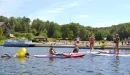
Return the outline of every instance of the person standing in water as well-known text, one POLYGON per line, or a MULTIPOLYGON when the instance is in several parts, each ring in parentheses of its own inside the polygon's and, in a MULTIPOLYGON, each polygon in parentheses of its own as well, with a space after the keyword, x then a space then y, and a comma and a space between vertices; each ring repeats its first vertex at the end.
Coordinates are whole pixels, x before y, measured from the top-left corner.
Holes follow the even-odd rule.
POLYGON ((115 45, 114 52, 115 53, 119 54, 119 50, 118 46, 119 48, 119 43, 120 39, 118 34, 116 34, 116 38, 115 36, 114 41, 115 45))
POLYGON ((92 48, 93 50, 95 40, 93 36, 92 35, 89 39, 90 45, 90 51, 92 51, 92 48))

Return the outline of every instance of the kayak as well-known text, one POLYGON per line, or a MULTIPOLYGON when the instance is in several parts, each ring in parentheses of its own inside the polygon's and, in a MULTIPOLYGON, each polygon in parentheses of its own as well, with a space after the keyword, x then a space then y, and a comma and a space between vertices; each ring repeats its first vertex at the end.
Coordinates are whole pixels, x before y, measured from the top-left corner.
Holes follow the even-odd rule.
POLYGON ((65 52, 61 54, 51 55, 34 55, 34 57, 41 58, 52 58, 50 57, 55 58, 76 58, 85 56, 86 53, 85 52, 73 53, 65 52))
POLYGON ((115 54, 107 54, 102 53, 98 54, 94 54, 94 55, 99 56, 124 56, 125 57, 130 56, 130 54, 117 54, 119 55, 115 54))

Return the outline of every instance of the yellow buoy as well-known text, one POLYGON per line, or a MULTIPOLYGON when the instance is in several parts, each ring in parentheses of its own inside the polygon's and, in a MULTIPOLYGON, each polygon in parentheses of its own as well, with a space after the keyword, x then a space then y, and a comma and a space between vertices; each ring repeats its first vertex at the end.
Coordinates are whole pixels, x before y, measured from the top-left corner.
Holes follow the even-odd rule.
POLYGON ((26 52, 27 52, 25 48, 20 48, 17 52, 17 57, 25 57, 26 52))

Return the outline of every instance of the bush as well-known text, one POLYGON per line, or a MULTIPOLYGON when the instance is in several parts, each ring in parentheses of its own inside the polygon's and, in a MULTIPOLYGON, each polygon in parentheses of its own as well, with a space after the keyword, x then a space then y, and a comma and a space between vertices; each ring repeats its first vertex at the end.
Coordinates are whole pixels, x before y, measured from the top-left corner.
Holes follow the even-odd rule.
POLYGON ((32 34, 34 33, 27 33, 26 36, 28 40, 32 40, 34 35, 32 34))

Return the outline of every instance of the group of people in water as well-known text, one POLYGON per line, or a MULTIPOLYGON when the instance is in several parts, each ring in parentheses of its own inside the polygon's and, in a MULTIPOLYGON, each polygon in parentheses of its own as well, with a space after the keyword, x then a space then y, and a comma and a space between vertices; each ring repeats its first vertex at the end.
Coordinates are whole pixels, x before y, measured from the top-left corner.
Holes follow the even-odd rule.
MULTIPOLYGON (((119 54, 119 43, 120 39, 118 34, 117 33, 113 39, 114 47, 114 52, 115 54, 119 54)), ((95 39, 92 35, 89 39, 90 45, 90 52, 94 47, 94 45, 95 39)))
MULTIPOLYGON (((60 54, 54 50, 52 46, 49 50, 49 55, 51 56, 60 54)), ((8 57, 6 58, 10 58, 17 57, 17 54, 13 56, 10 56, 10 55, 6 53, 2 55, 1 58, 8 57)), ((78 49, 77 45, 75 45, 73 51, 73 53, 78 53, 79 51, 79 47, 78 49)), ((24 57, 29 57, 30 55, 27 51, 24 57)), ((64 56, 68 56, 69 58, 70 55, 63 53, 61 54, 64 56)))
MULTIPOLYGON (((114 53, 118 53, 117 54, 119 53, 119 49, 118 46, 119 48, 119 43, 120 39, 118 33, 117 35, 116 33, 115 38, 113 38, 114 46, 114 53)), ((92 35, 89 39, 90 47, 90 53, 94 47, 95 39, 92 35)), ((57 55, 59 53, 57 52, 53 49, 53 48, 52 46, 49 50, 49 55, 57 55)), ((78 53, 79 51, 79 49, 76 43, 73 50, 73 53, 78 53)), ((5 54, 0 57, 4 58, 2 57, 8 57, 10 58, 15 57, 13 56, 11 56, 7 54, 5 54)), ((27 52, 26 51, 25 57, 29 57, 31 55, 27 52)), ((64 53, 62 53, 62 55, 67 56, 69 56, 64 53)), ((15 56, 16 58, 17 56, 18 55, 15 56)))

